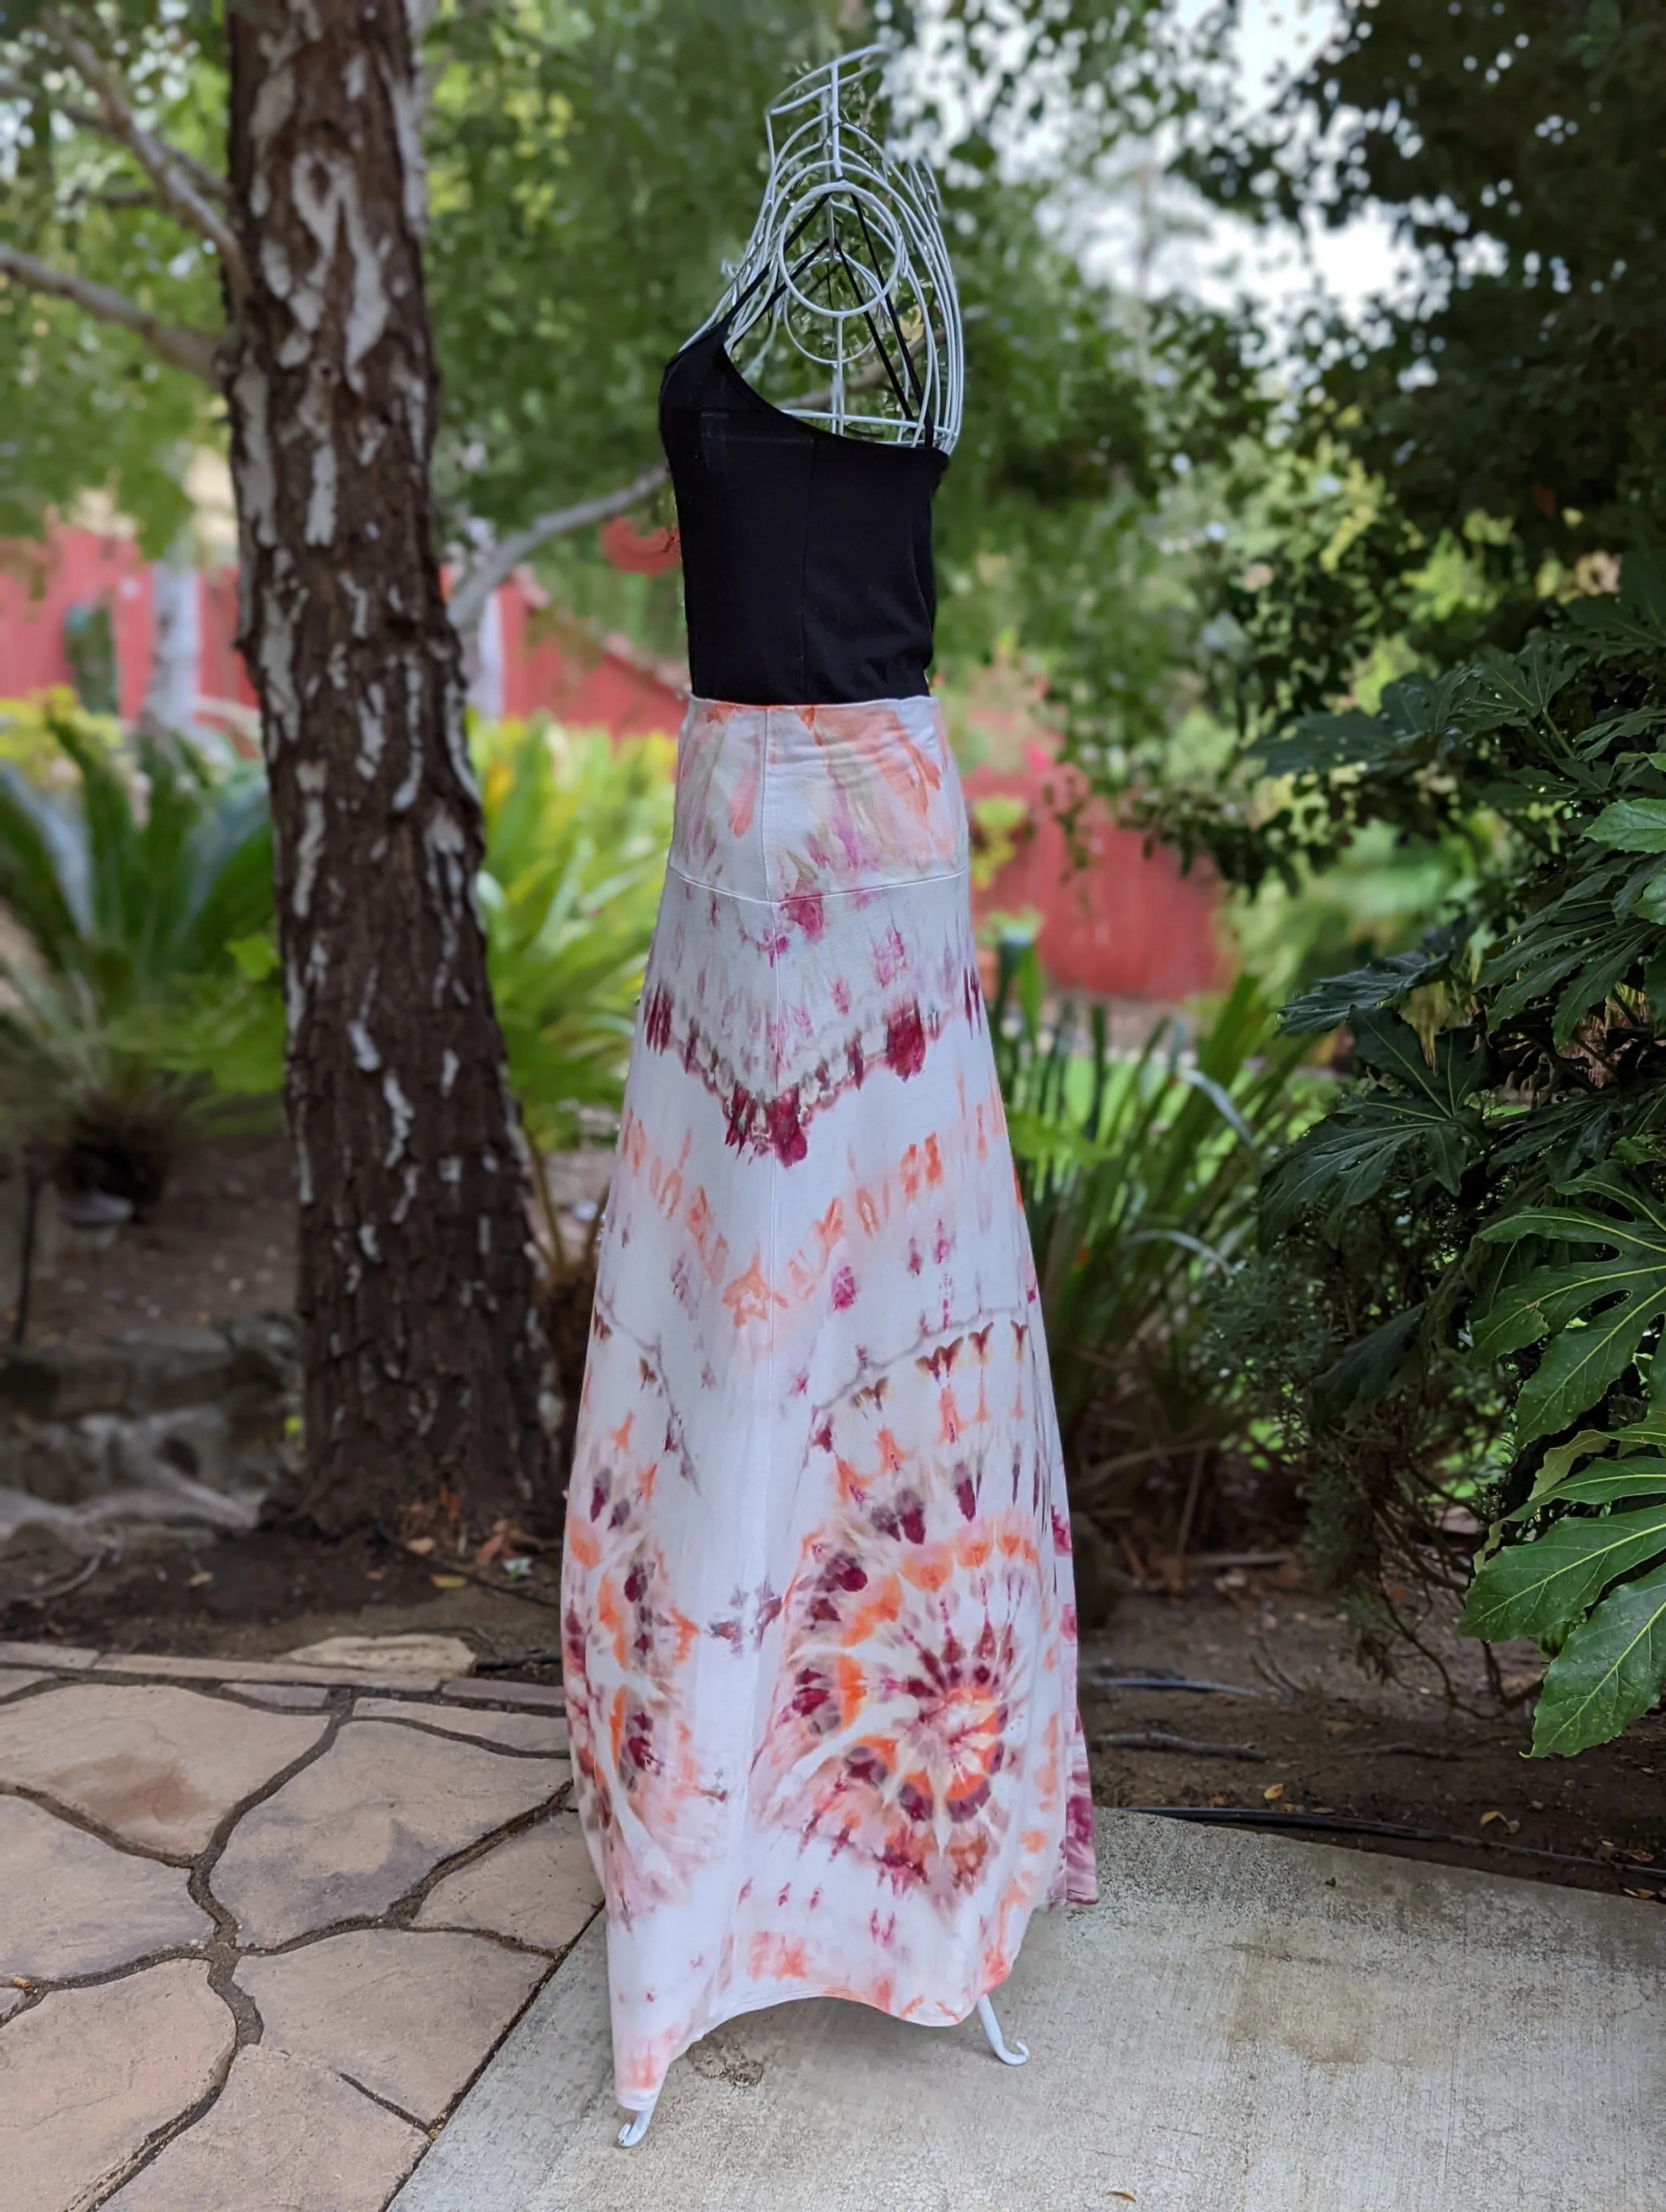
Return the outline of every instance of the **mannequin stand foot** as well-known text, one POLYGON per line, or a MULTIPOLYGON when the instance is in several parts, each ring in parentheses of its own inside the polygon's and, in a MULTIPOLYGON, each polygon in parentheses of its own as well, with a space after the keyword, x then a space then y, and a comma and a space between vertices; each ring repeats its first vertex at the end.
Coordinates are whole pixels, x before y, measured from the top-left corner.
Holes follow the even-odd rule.
POLYGON ((1008 2066, 1019 2066, 1027 2062, 1029 2055, 1027 2046, 1022 2043, 1009 2046, 1006 2041, 989 1997, 986 1995, 978 2001, 977 2013, 991 2051, 999 2060, 1008 2066))
POLYGON ((648 2107, 635 2113, 619 2132, 617 2141, 620 2147, 630 2148, 639 2143, 647 2134, 654 2112, 654 2105, 650 2104, 648 2107))

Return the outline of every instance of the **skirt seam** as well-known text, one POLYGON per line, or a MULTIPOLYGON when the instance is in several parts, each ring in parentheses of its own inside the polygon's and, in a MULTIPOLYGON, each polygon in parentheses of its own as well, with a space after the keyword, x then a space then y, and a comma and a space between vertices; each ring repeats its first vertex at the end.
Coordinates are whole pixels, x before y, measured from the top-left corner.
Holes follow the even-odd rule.
MULTIPOLYGON (((969 866, 952 871, 903 878, 881 880, 854 886, 831 888, 806 891, 800 896, 825 899, 861 896, 878 891, 908 889, 937 884, 964 881, 970 875, 969 866)), ((793 902, 748 893, 691 876, 672 859, 667 859, 667 871, 687 885, 739 902, 763 905, 773 911, 793 902)))

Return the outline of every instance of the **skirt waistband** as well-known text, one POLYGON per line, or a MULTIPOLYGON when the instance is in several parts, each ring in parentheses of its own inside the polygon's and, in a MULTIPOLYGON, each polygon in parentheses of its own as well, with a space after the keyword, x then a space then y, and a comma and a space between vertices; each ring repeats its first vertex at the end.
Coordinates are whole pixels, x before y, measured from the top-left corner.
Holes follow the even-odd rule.
POLYGON ((767 708, 691 698, 679 738, 672 866, 690 878, 739 896, 772 900, 865 889, 964 872, 968 861, 966 813, 940 708, 933 697, 767 708))

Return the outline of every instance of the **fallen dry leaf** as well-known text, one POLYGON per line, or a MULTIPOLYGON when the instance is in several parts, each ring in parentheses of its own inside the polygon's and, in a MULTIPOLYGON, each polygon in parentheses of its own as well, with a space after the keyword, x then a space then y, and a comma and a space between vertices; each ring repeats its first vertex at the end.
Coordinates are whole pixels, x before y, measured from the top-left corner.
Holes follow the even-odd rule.
POLYGON ((1285 1785, 1281 1784, 1273 1784, 1265 1788, 1262 1793, 1264 1802, 1271 1803, 1282 1799, 1285 1795, 1285 1785))
POLYGON ((1115 2188, 1107 2193, 1114 2199, 1132 2203, 1138 2201, 1134 2192, 1115 2188))
POLYGON ((405 1547, 410 1553, 420 1556, 427 1556, 435 1549, 435 1539, 431 1536, 424 1536, 410 1540, 405 1547))
POLYGON ((201 1571, 188 1577, 186 1586, 189 1589, 203 1588, 213 1583, 214 1577, 211 1571, 201 1571))
POLYGON ((459 1589, 466 1587, 468 1578, 461 1575, 447 1573, 435 1573, 430 1576, 430 1582, 435 1588, 443 1590, 459 1589))

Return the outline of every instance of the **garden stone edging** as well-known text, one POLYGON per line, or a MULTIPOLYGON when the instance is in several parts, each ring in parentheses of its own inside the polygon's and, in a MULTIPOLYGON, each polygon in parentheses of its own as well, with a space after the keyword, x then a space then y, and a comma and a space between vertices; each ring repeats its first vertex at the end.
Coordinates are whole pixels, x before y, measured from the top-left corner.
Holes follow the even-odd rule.
POLYGON ((0 1536, 31 1521, 70 1526, 110 1519, 191 1520, 226 1528, 250 1528, 287 1462, 286 1427, 299 1410, 298 1328, 292 1316, 275 1313, 228 1320, 210 1327, 159 1330, 89 1343, 0 1351, 0 1536))

